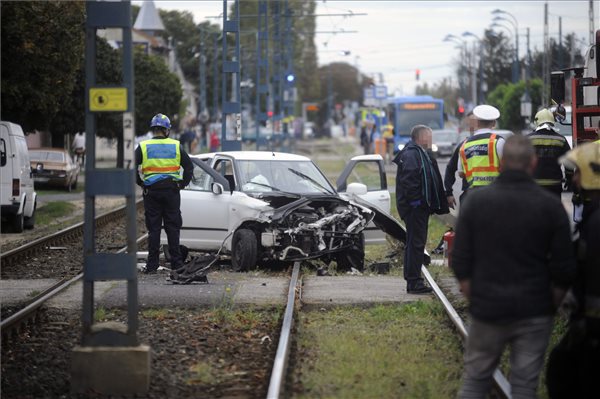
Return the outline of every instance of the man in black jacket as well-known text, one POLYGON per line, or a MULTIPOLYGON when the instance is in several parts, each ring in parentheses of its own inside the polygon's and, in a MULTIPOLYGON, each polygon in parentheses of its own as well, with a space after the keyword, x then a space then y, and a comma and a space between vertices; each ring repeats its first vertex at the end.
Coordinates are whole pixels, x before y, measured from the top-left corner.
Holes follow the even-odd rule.
POLYGON ((399 214, 405 223, 407 232, 406 244, 404 258, 404 277, 407 282, 407 292, 414 294, 425 294, 431 292, 431 288, 425 284, 421 275, 421 269, 424 259, 424 252, 427 234, 429 215, 433 213, 443 214, 448 212, 448 206, 440 173, 436 160, 428 154, 432 144, 432 132, 430 128, 424 125, 418 125, 413 127, 411 134, 411 140, 397 155, 393 161, 398 165, 396 180, 396 203, 399 214))
POLYGON ((511 361, 510 380, 513 397, 535 398, 538 380, 553 323, 553 315, 566 290, 575 278, 576 266, 570 238, 570 227, 566 212, 558 198, 537 185, 531 176, 536 164, 535 152, 528 139, 522 136, 512 136, 505 143, 499 177, 490 185, 470 192, 462 205, 457 224, 453 253, 452 266, 463 293, 468 298, 471 317, 465 355, 464 381, 460 394, 461 398, 484 398, 491 387, 493 373, 497 366, 505 346, 511 345, 511 361))

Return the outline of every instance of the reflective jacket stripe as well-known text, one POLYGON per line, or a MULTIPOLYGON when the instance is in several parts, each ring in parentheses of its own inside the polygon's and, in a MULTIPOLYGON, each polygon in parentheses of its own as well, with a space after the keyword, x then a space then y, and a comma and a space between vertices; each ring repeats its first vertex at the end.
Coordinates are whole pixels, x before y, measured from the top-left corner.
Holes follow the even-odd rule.
POLYGON ((142 171, 143 173, 160 172, 168 172, 179 171, 180 167, 179 166, 167 167, 156 167, 148 166, 150 167, 143 168, 142 171))

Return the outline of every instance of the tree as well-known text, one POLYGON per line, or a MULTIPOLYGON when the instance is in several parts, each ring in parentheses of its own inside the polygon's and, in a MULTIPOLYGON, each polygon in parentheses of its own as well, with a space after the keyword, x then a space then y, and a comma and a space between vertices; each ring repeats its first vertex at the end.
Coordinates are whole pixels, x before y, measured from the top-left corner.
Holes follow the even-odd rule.
POLYGON ((85 3, 60 1, 48 2, 0 2, 2 47, 1 62, 1 87, 2 119, 10 120, 23 126, 24 131, 47 130, 54 118, 71 95, 76 81, 84 46, 85 3))
MULTIPOLYGON (((488 97, 488 103, 496 107, 501 110, 499 122, 499 126, 516 132, 521 132, 523 125, 523 119, 520 114, 520 100, 525 91, 526 86, 526 82, 522 81, 515 84, 509 83, 497 86, 495 90, 490 93, 488 97)), ((542 81, 539 79, 534 79, 529 82, 529 91, 532 101, 532 109, 537 110, 541 104, 541 93, 542 81)))
POLYGON ((134 71, 136 83, 135 96, 135 105, 136 103, 135 121, 136 131, 137 135, 147 133, 151 119, 156 113, 162 113, 172 117, 179 112, 182 95, 182 91, 181 84, 178 77, 174 74, 169 72, 167 67, 163 61, 158 57, 146 55, 140 51, 136 51, 134 57, 134 71))
MULTIPOLYGON (((85 98, 85 59, 81 53, 79 68, 76 72, 76 81, 70 96, 66 97, 60 105, 60 109, 52 121, 50 127, 53 138, 53 145, 62 145, 63 136, 85 130, 85 113, 86 109, 85 98)), ((114 49, 102 38, 97 38, 96 47, 96 81, 98 85, 109 85, 120 86, 122 82, 122 74, 121 59, 118 51, 114 49)), ((105 113, 99 113, 97 121, 97 135, 101 137, 114 137, 117 131, 122 131, 122 119, 115 114, 105 113)))

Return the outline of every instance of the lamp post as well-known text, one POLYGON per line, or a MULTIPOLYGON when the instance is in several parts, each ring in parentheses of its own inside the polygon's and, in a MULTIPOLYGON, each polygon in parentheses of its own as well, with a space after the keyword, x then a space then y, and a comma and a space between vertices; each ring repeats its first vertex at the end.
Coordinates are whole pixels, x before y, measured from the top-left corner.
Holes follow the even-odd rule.
MULTIPOLYGON (((462 76, 463 75, 462 64, 462 60, 467 60, 467 54, 466 41, 457 36, 449 34, 444 37, 443 42, 456 43, 459 47, 461 51, 461 67, 459 79, 459 84, 462 96, 466 98, 465 82, 462 76)), ((471 101, 474 103, 476 98, 471 97, 471 101)), ((465 65, 465 69, 469 69, 469 65, 465 65)))
MULTIPOLYGON (((472 90, 474 94, 473 95, 474 100, 475 98, 474 104, 478 104, 478 102, 484 103, 483 94, 483 62, 484 56, 483 41, 475 34, 471 32, 467 31, 462 34, 463 37, 474 37, 479 44, 479 59, 478 72, 479 78, 478 91, 478 95, 475 94, 475 86, 473 86, 472 90)), ((473 68, 473 81, 475 81, 474 73, 475 75, 475 71, 473 68)))
MULTIPOLYGON (((518 21, 514 15, 506 11, 500 9, 496 9, 491 12, 495 16, 493 20, 494 22, 501 21, 506 21, 510 23, 514 29, 515 33, 515 40, 516 58, 515 63, 516 61, 516 66, 517 76, 520 69, 519 52, 519 34, 518 21)), ((515 82, 515 75, 513 71, 513 82, 515 82)))
POLYGON ((528 88, 526 86, 526 89, 520 100, 520 106, 521 116, 525 119, 525 123, 527 127, 530 120, 532 113, 532 104, 531 99, 528 88))

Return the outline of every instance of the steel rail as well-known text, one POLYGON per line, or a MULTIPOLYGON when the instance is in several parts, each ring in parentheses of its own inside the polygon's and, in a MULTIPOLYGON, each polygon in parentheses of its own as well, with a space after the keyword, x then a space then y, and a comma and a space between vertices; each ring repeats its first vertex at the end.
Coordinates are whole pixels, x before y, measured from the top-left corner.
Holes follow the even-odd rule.
MULTIPOLYGON (((435 294, 442 303, 449 317, 458 330, 463 340, 466 340, 468 336, 467 330, 462 320, 452 305, 441 290, 425 266, 422 266, 421 270, 425 278, 432 288, 435 294)), ((496 369, 493 376, 495 385, 501 395, 505 398, 510 399, 511 395, 510 384, 498 368, 496 369)))
POLYGON ((282 389, 284 384, 285 370, 287 366, 290 348, 291 329, 293 324, 293 317, 296 294, 296 289, 301 262, 297 261, 294 264, 289 287, 285 313, 274 363, 271 375, 267 397, 269 399, 278 399, 281 395, 282 389))
MULTIPOLYGON (((65 238, 72 234, 76 234, 78 230, 83 229, 84 222, 80 222, 74 225, 73 225, 47 236, 41 237, 28 243, 0 254, 0 263, 4 266, 6 262, 10 263, 13 259, 26 254, 34 249, 43 247, 45 245, 61 238, 65 238)), ((124 212, 126 205, 104 213, 96 217, 96 225, 103 225, 119 214, 124 212)), ((139 207, 142 203, 142 200, 138 200, 135 204, 139 207)))
MULTIPOLYGON (((79 280, 83 278, 83 271, 74 277, 66 281, 54 285, 53 288, 48 289, 34 298, 32 300, 28 305, 6 319, 0 322, 0 329, 3 335, 20 323, 31 318, 40 307, 47 301, 59 293, 63 291, 79 280)), ((147 238, 148 234, 146 233, 137 239, 136 242, 138 244, 147 238)), ((127 250, 127 246, 125 246, 115 253, 122 253, 127 250)))

